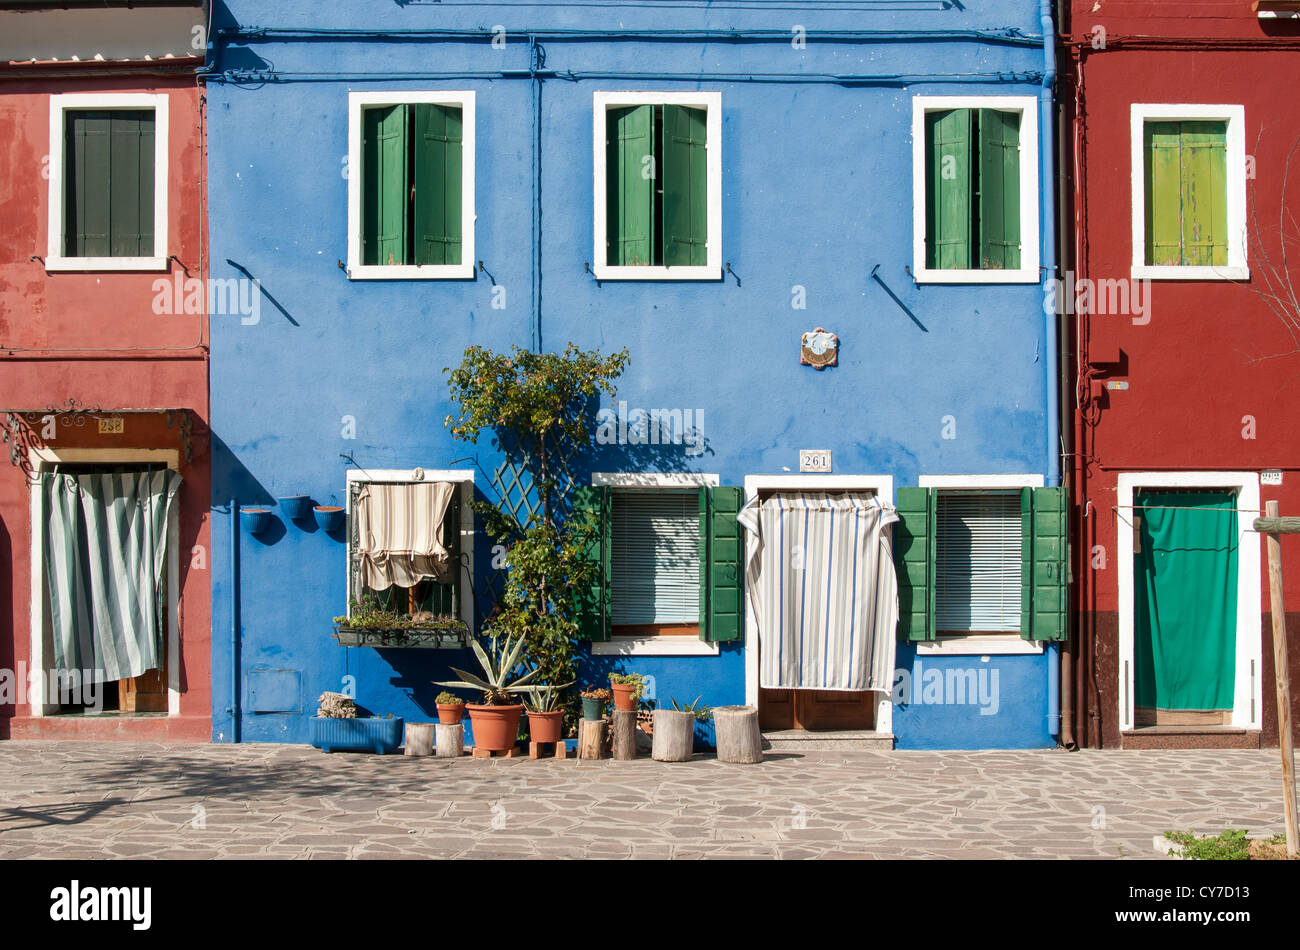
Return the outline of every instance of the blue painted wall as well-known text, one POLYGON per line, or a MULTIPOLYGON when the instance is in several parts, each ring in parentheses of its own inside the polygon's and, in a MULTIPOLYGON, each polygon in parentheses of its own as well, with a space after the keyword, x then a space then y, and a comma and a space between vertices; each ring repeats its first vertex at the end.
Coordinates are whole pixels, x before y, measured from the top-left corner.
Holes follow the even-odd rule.
MULTIPOLYGON (((1039 35, 1038 2, 1004 0, 943 10, 833 12, 811 3, 755 10, 723 3, 673 6, 448 4, 287 0, 215 3, 207 96, 211 276, 261 281, 260 320, 212 316, 214 740, 232 739, 231 682, 259 669, 300 672, 301 709, 253 715, 243 694, 242 740, 304 742, 317 695, 355 675, 359 702, 373 711, 428 721, 446 655, 341 648, 329 637, 331 617, 345 610, 343 542, 283 521, 265 540, 239 536, 239 569, 232 573, 227 502, 270 503, 279 495, 310 493, 318 504, 344 504, 346 452, 363 468, 497 467, 491 447, 455 444, 442 426, 449 407, 442 368, 456 364, 467 345, 628 348, 632 359, 618 394, 629 406, 702 410, 705 454, 606 445, 587 467, 594 471, 680 470, 719 473, 723 484, 742 484, 745 475, 797 470, 799 448, 830 448, 837 474, 891 474, 899 487, 926 473, 1044 473, 1047 408, 1042 293, 1037 285, 916 287, 905 269, 912 264, 911 97, 924 94, 1037 95, 1044 54, 1036 43, 982 41, 968 31, 1039 35), (718 90, 723 104, 723 253, 734 274, 715 282, 595 282, 584 270, 592 245, 592 93, 599 89, 718 90), (476 279, 460 281, 350 281, 336 263, 346 259, 347 105, 350 90, 475 89, 477 97, 476 279), (769 38, 719 39, 542 37, 545 68, 557 74, 539 83, 540 271, 533 275, 534 98, 528 32, 575 30, 770 30, 769 38), (840 335, 839 367, 820 372, 798 365, 798 335, 819 325, 840 335), (322 36, 304 30, 475 30, 477 37, 322 36), (958 37, 819 38, 819 31, 966 31, 958 37), (230 631, 236 587, 243 631, 236 659, 230 631), (810 31, 806 49, 791 47, 796 24, 810 31), (508 28, 505 50, 489 43, 496 24, 508 28), (505 289, 506 309, 492 309, 493 282, 505 289), (910 314, 869 277, 874 267, 910 314), (794 286, 806 288, 806 310, 792 309, 794 286), (956 417, 957 438, 941 437, 947 415, 956 417), (345 416, 355 420, 355 438, 344 438, 345 416)), ((1046 660, 1036 657, 997 657, 1003 701, 997 716, 964 707, 896 706, 898 747, 1030 747, 1050 744, 1044 724, 1046 660)), ((642 658, 622 666, 656 675, 660 693, 719 705, 744 701, 743 651, 725 646, 718 657, 642 658)), ((594 679, 609 668, 604 658, 587 658, 582 673, 594 679)), ((479 576, 487 576, 486 538, 479 544, 479 576)), ((899 667, 911 664, 910 648, 899 645, 899 667)))

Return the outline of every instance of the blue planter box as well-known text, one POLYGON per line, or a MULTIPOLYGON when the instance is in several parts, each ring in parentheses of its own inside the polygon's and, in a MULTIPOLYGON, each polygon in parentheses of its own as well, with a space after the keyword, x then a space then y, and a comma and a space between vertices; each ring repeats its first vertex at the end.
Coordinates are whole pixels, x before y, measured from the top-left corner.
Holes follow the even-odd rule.
POLYGON ((341 751, 366 751, 381 754, 393 753, 401 746, 404 723, 403 718, 369 718, 341 719, 314 717, 311 721, 311 744, 325 752, 341 751))

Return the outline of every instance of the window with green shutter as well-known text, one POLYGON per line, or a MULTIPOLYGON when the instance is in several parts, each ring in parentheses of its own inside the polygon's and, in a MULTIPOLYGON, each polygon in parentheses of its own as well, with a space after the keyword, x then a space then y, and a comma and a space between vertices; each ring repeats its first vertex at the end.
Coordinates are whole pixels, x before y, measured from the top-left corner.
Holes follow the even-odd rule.
POLYGON ((606 110, 606 263, 612 266, 706 266, 708 235, 707 108, 668 104, 644 104, 606 110))
POLYGON ((740 530, 736 518, 743 500, 740 487, 637 489, 584 486, 574 491, 574 516, 594 519, 597 527, 585 556, 593 576, 575 592, 581 637, 591 640, 606 640, 616 637, 687 636, 713 642, 735 641, 743 635, 744 600, 740 530))
POLYGON ((1027 640, 1061 640, 1066 638, 1066 510, 1064 488, 1026 488, 1015 491, 957 490, 905 487, 898 489, 896 506, 901 520, 894 527, 894 553, 899 589, 899 639, 917 641, 975 634, 1016 634, 1027 640))
POLYGON ((67 257, 152 257, 155 253, 155 114, 153 110, 68 110, 63 113, 65 142, 64 173, 64 226, 62 254, 67 257))
POLYGON ((374 266, 415 265, 460 265, 463 257, 463 199, 464 151, 463 110, 456 106, 428 103, 363 107, 362 111, 361 264, 374 266))
POLYGON ((1146 121, 1143 126, 1144 148, 1146 264, 1160 266, 1226 266, 1228 262, 1227 165, 1227 123, 1223 121, 1146 121))
POLYGON ((1021 268, 1020 197, 1021 171, 1020 112, 981 108, 925 111, 925 238, 926 268, 934 269, 1014 270, 1021 268))

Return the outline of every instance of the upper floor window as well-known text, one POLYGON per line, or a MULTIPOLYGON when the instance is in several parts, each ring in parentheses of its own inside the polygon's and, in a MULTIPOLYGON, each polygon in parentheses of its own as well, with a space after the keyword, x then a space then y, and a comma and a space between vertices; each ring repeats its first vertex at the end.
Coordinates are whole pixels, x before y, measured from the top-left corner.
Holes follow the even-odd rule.
POLYGON ((434 93, 350 93, 349 210, 349 276, 353 278, 466 278, 474 276, 474 222, 473 199, 474 165, 474 92, 438 92, 434 93))
POLYGON ((599 279, 717 279, 721 277, 721 93, 711 92, 683 93, 626 93, 596 92, 594 108, 595 228, 595 276, 599 279))
POLYGON ((917 282, 982 283, 1038 282, 1038 233, 1037 100, 1033 97, 915 97, 913 131, 915 197, 914 212, 914 271, 917 282))
POLYGON ((168 98, 161 94, 69 94, 50 96, 50 171, 47 270, 164 270, 167 266, 167 158, 168 98))
POLYGON ((1240 106, 1158 105, 1134 104, 1131 111, 1133 203, 1133 278, 1210 279, 1247 279, 1245 240, 1245 199, 1244 108, 1240 106))

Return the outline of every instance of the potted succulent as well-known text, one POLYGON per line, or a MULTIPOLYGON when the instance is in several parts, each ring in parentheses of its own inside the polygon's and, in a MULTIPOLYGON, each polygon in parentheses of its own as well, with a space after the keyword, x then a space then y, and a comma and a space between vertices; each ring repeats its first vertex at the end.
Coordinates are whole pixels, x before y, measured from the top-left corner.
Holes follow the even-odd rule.
POLYGON ((454 689, 473 689, 482 691, 482 703, 464 705, 470 717, 474 745, 482 750, 506 752, 515 747, 518 736, 518 724, 525 707, 514 697, 536 692, 540 687, 524 685, 540 672, 535 670, 513 680, 511 676, 519 663, 524 645, 524 639, 507 637, 504 646, 497 650, 498 637, 491 636, 492 656, 477 642, 471 640, 470 645, 484 673, 480 676, 452 667, 452 672, 462 678, 457 681, 435 682, 439 686, 454 689))
POLYGON ((611 673, 609 677, 615 708, 624 711, 634 711, 637 707, 637 701, 642 697, 645 687, 643 675, 634 673, 627 674, 611 673))
POLYGON ((327 753, 338 750, 359 751, 372 751, 378 754, 393 753, 401 746, 404 720, 390 715, 379 717, 360 717, 355 702, 343 694, 335 692, 325 692, 320 696, 318 714, 311 719, 311 744, 327 753))
POLYGON ((562 686, 541 686, 534 691, 525 695, 530 737, 533 742, 542 743, 554 743, 563 741, 563 709, 559 708, 560 691, 573 683, 567 683, 562 686))
POLYGON ((594 721, 604 719, 604 708, 611 698, 610 690, 603 688, 589 688, 581 692, 581 696, 584 719, 594 721))
POLYGON ((439 723, 446 725, 456 725, 462 721, 464 710, 464 701, 457 695, 448 691, 440 692, 435 700, 437 708, 439 723))
POLYGON ((469 627, 462 619, 449 614, 435 614, 430 611, 417 611, 409 614, 387 609, 371 598, 362 603, 353 600, 348 614, 334 617, 334 637, 340 645, 352 647, 462 649, 469 638, 469 627))
POLYGON ((675 699, 669 698, 674 708, 670 710, 661 708, 654 710, 652 742, 652 758, 659 761, 688 761, 693 756, 695 721, 706 721, 713 715, 709 707, 701 706, 698 698, 687 706, 679 705, 675 699))

